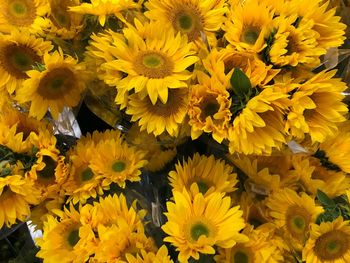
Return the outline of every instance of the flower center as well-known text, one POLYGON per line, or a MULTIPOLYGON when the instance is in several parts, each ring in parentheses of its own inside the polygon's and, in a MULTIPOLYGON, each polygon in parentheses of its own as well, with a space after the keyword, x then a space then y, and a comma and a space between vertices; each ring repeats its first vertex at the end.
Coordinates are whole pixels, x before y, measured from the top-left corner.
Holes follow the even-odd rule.
POLYGON ((126 166, 125 162, 121 161, 115 161, 112 165, 112 167, 113 171, 117 172, 121 172, 125 170, 126 166))
POLYGON ((180 14, 178 18, 179 28, 180 28, 184 31, 190 31, 192 29, 193 25, 193 21, 191 16, 186 14, 180 14))
POLYGON ((45 182, 51 182, 55 177, 55 171, 57 164, 50 156, 44 156, 43 159, 44 164, 45 162, 45 168, 44 166, 43 170, 40 171, 39 170, 37 174, 39 175, 41 180, 45 182))
POLYGON ((22 45, 11 44, 6 46, 1 53, 1 64, 10 75, 12 75, 18 79, 23 79, 27 78, 25 71, 29 71, 36 62, 40 62, 41 60, 34 50, 29 47, 22 45))
POLYGON ((250 262, 247 260, 249 260, 247 255, 242 251, 237 251, 234 255, 233 262, 236 263, 246 263, 250 262))
POLYGON ((185 34, 187 34, 189 41, 193 41, 199 38, 200 36, 200 31, 202 30, 202 26, 201 17, 195 7, 185 7, 187 8, 182 8, 179 10, 177 10, 172 14, 173 16, 172 22, 175 29, 185 34))
POLYGON ((45 98, 54 100, 60 98, 65 95, 67 91, 74 87, 76 80, 74 73, 70 69, 66 68, 56 68, 46 74, 41 80, 38 88, 38 92, 41 96, 45 98))
POLYGON ((29 26, 34 22, 36 15, 36 11, 35 2, 32 0, 7 0, 7 10, 3 10, 3 14, 9 24, 16 26, 29 26))
POLYGON ((233 247, 231 254, 231 258, 230 262, 235 263, 251 263, 255 261, 254 258, 255 260, 254 254, 250 248, 245 247, 241 245, 235 245, 237 246, 233 247))
POLYGON ((216 98, 212 96, 209 97, 205 98, 204 98, 200 106, 199 106, 202 110, 201 115, 201 119, 204 120, 208 117, 212 117, 213 116, 219 111, 220 107, 220 106, 216 100, 216 98))
POLYGON ((86 181, 88 181, 92 179, 94 175, 94 174, 90 168, 89 167, 85 169, 81 174, 81 180, 85 182, 86 181))
POLYGON ((288 231, 292 234, 295 238, 300 239, 304 238, 308 226, 311 220, 310 215, 304 208, 297 206, 293 206, 289 208, 288 209, 286 213, 286 223, 288 231))
POLYGON ((288 43, 286 48, 287 52, 286 55, 290 55, 299 51, 298 49, 297 40, 295 38, 297 37, 291 34, 287 37, 287 39, 288 43))
POLYGON ((173 63, 169 60, 168 60, 166 56, 160 53, 152 52, 144 52, 146 53, 141 52, 136 58, 134 62, 134 68, 137 73, 141 75, 143 75, 149 78, 163 78, 172 74, 173 68, 173 63))
POLYGON ((316 240, 314 250, 315 254, 322 260, 335 260, 342 257, 346 252, 349 248, 349 235, 339 230, 333 230, 322 235, 316 240))
POLYGON ((197 183, 199 190, 203 195, 207 192, 209 188, 207 184, 206 183, 202 181, 198 181, 197 183))
POLYGON ((69 28, 70 26, 70 17, 68 13, 66 11, 59 8, 55 9, 53 9, 52 12, 51 17, 51 21, 58 27, 62 27, 69 28))
POLYGON ((242 35, 241 40, 242 41, 251 45, 255 44, 255 43, 258 38, 260 33, 260 29, 258 27, 248 26, 244 31, 242 35))
POLYGON ((191 228, 191 238, 196 241, 201 237, 199 236, 205 235, 207 238, 209 235, 209 230, 204 224, 200 223, 195 223, 191 228))
POLYGON ((79 230, 77 229, 73 230, 69 233, 67 240, 70 246, 73 247, 77 244, 80 239, 79 234, 79 230))

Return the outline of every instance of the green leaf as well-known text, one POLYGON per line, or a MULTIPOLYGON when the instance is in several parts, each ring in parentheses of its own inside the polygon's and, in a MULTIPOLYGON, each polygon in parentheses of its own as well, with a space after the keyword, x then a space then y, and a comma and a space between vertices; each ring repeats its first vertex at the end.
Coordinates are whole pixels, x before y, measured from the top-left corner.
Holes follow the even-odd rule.
POLYGON ((317 192, 317 198, 321 204, 323 204, 325 206, 331 207, 335 207, 336 205, 334 201, 325 194, 325 193, 318 189, 317 192))
POLYGON ((230 81, 233 90, 238 97, 242 99, 245 99, 251 95, 252 87, 251 83, 249 79, 241 69, 237 68, 235 68, 232 74, 230 81))

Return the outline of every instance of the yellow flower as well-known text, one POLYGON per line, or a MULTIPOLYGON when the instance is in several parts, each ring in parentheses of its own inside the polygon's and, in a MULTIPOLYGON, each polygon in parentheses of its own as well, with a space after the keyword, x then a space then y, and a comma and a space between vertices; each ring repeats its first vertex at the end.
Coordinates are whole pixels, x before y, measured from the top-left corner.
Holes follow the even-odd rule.
POLYGON ((148 254, 145 250, 141 250, 141 254, 140 252, 139 255, 135 256, 131 254, 126 254, 126 258, 128 263, 173 263, 173 260, 170 259, 166 245, 162 245, 156 253, 154 252, 148 252, 148 254))
POLYGON ((257 95, 249 100, 245 107, 234 119, 232 126, 229 129, 228 137, 229 141, 229 149, 230 153, 237 152, 247 154, 271 154, 272 150, 276 148, 279 150, 286 141, 284 129, 284 113, 287 109, 289 105, 288 95, 272 88, 266 88, 257 95))
POLYGON ((196 190, 195 193, 201 192, 205 196, 207 196, 214 192, 229 193, 236 190, 235 186, 238 181, 234 172, 233 174, 233 167, 228 165, 222 160, 216 160, 213 155, 209 157, 198 155, 200 154, 195 154, 192 159, 190 158, 185 162, 182 165, 179 163, 175 165, 175 171, 171 171, 169 174, 169 178, 170 184, 175 191, 181 191, 185 187, 187 191, 196 190))
POLYGON ((0 2, 0 32, 9 33, 16 29, 27 30, 32 33, 42 32, 42 27, 46 27, 47 24, 43 17, 44 16, 50 13, 50 6, 48 0, 4 0, 0 2))
POLYGON ((42 58, 45 52, 51 51, 52 47, 51 42, 45 41, 41 38, 37 38, 26 31, 20 31, 15 29, 8 35, 1 35, 0 42, 0 90, 6 88, 10 95, 19 89, 23 85, 23 81, 28 78, 25 71, 31 70, 33 66, 36 66, 36 63, 42 63, 42 58))
POLYGON ((261 202, 254 198, 254 200, 248 192, 243 192, 240 197, 239 201, 239 205, 240 205, 243 212, 243 217, 246 223, 252 226, 254 226, 254 228, 259 228, 259 226, 263 226, 266 223, 270 222, 271 219, 269 218, 268 213, 266 207, 263 202, 261 202))
POLYGON ((333 78, 336 72, 335 70, 327 72, 323 71, 314 75, 303 83, 298 85, 289 92, 292 92, 290 111, 287 116, 286 129, 290 134, 298 139, 304 139, 306 135, 310 136, 312 143, 325 141, 328 136, 334 136, 337 131, 337 124, 346 120, 344 115, 348 112, 347 106, 342 101, 344 97, 342 93, 346 88, 346 84, 338 78, 333 78))
POLYGON ((247 52, 239 52, 232 48, 230 46, 219 50, 215 49, 211 50, 207 57, 203 60, 203 64, 205 68, 211 76, 215 76, 223 83, 227 83, 230 79, 235 68, 240 68, 245 74, 249 79, 253 87, 258 86, 262 87, 272 80, 280 71, 279 69, 273 69, 272 65, 268 66, 262 61, 259 58, 256 54, 252 54, 247 52))
POLYGON ((305 243, 308 237, 308 233, 310 224, 315 222, 319 214, 323 213, 323 208, 316 205, 314 199, 305 193, 298 194, 294 191, 285 187, 284 189, 276 192, 269 196, 266 204, 269 208, 271 217, 276 225, 284 230, 287 239, 292 239, 291 244, 294 247, 298 250, 301 250, 305 243))
POLYGON ((190 72, 186 69, 197 61, 198 59, 191 50, 191 46, 188 42, 186 36, 176 35, 172 29, 166 27, 162 24, 154 22, 143 25, 136 19, 134 27, 130 26, 123 30, 123 37, 115 37, 111 51, 113 55, 116 59, 102 65, 109 70, 124 72, 126 76, 117 82, 117 89, 124 91, 135 89, 135 93, 140 93, 141 98, 148 96, 153 104, 156 104, 158 97, 163 104, 167 102, 168 98, 168 89, 187 88, 187 81, 191 76, 190 72), (148 27, 146 31, 142 28, 148 27))
POLYGON ((106 20, 107 16, 113 15, 122 20, 122 21, 126 20, 124 18, 123 12, 132 9, 137 9, 141 8, 140 3, 143 1, 139 1, 139 3, 135 3, 134 1, 130 0, 92 0, 91 3, 82 3, 78 6, 70 6, 68 11, 74 12, 80 14, 88 14, 98 16, 99 23, 104 27, 106 20))
POLYGON ((32 182, 24 177, 21 173, 21 169, 23 169, 23 164, 18 167, 10 167, 1 162, 0 167, 1 173, 5 168, 12 169, 11 175, 4 177, 0 177, 0 229, 4 226, 10 227, 19 221, 26 221, 30 213, 30 206, 34 205, 39 203, 38 197, 39 195, 32 182))
POLYGON ((102 132, 96 131, 95 130, 92 134, 88 133, 84 136, 83 136, 79 139, 79 143, 77 143, 77 147, 86 147, 83 145, 88 145, 94 147, 101 142, 107 141, 112 139, 116 141, 118 143, 122 143, 124 139, 124 137, 120 130, 109 130, 109 129, 102 132))
POLYGON ((102 187, 106 187, 112 183, 117 183, 120 187, 124 188, 127 181, 135 182, 141 180, 140 176, 141 172, 140 169, 148 163, 144 158, 145 154, 144 152, 139 150, 134 147, 129 146, 124 142, 120 142, 119 140, 109 139, 101 142, 97 144, 95 150, 96 150, 95 157, 91 161, 90 167, 94 173, 98 174, 98 177, 103 177, 102 187))
POLYGON ((199 193, 191 199, 189 194, 185 189, 181 192, 173 191, 174 202, 167 202, 167 213, 165 213, 168 220, 162 227, 162 228, 168 236, 164 238, 164 242, 170 242, 179 252, 178 258, 180 262, 188 262, 189 258, 199 259, 199 253, 206 254, 215 254, 214 246, 226 248, 231 247, 237 243, 247 241, 247 237, 239 232, 245 225, 242 216, 242 211, 240 211, 238 206, 231 207, 231 198, 225 197, 220 193, 214 193, 206 197, 199 193))
POLYGON ((313 224, 311 226, 310 237, 307 242, 302 252, 302 259, 307 263, 319 263, 330 262, 345 263, 350 262, 350 230, 349 221, 343 221, 342 216, 331 222, 323 222, 319 225, 313 224))
POLYGON ((231 9, 223 28, 225 32, 224 38, 238 51, 246 51, 254 53, 258 53, 264 49, 266 45, 265 40, 272 29, 272 24, 273 12, 271 11, 271 7, 267 6, 263 1, 255 0, 247 0, 245 1, 235 1, 236 3, 231 5, 231 9), (259 13, 255 11, 259 9, 259 13))
POLYGON ((222 24, 225 20, 224 14, 228 11, 224 0, 210 0, 206 1, 188 0, 182 0, 176 1, 166 0, 162 1, 156 0, 150 0, 145 4, 148 9, 144 14, 150 19, 159 21, 164 25, 170 25, 176 32, 180 32, 187 35, 189 40, 201 42, 203 39, 203 35, 209 39, 209 41, 215 39, 215 31, 219 30, 222 24))
POLYGON ((34 70, 27 71, 28 79, 24 81, 23 85, 16 93, 16 98, 20 103, 31 102, 29 113, 29 115, 42 119, 49 108, 54 119, 57 119, 64 106, 71 107, 75 106, 80 102, 81 94, 85 88, 85 82, 86 74, 84 64, 78 64, 74 58, 69 56, 64 57, 61 49, 59 52, 55 51, 52 55, 45 53, 44 58, 45 70, 42 71, 34 70))
MULTIPOLYGON (((61 212, 58 219, 51 215, 48 215, 47 220, 44 222, 43 237, 36 240, 41 250, 35 255, 49 262, 56 262, 69 263, 67 262, 81 263, 86 262, 89 258, 89 256, 93 254, 96 241, 95 235, 90 225, 83 223, 79 212, 75 210, 72 204, 69 209, 65 208, 65 210, 61 212)), ((89 205, 85 205, 85 211, 93 208, 89 205)))
POLYGON ((171 136, 178 137, 180 124, 184 121, 187 112, 188 104, 188 89, 169 89, 166 102, 159 100, 154 104, 149 96, 143 98, 137 93, 130 95, 126 111, 127 114, 131 115, 131 121, 136 122, 137 120, 141 131, 145 130, 149 133, 152 133, 156 136, 160 135, 166 132, 171 136))
POLYGON ((73 13, 68 11, 69 8, 77 6, 80 4, 80 0, 49 0, 51 9, 50 15, 48 19, 48 28, 43 29, 47 34, 60 37, 62 39, 72 39, 82 30, 83 26, 83 15, 73 13))
POLYGON ((231 102, 229 98, 229 94, 224 85, 215 77, 210 77, 201 72, 197 72, 199 84, 191 86, 189 108, 188 112, 189 118, 189 124, 191 127, 191 135, 192 139, 197 139, 203 132, 210 133, 214 139, 220 143, 227 138, 228 129, 232 113, 230 111, 231 102))

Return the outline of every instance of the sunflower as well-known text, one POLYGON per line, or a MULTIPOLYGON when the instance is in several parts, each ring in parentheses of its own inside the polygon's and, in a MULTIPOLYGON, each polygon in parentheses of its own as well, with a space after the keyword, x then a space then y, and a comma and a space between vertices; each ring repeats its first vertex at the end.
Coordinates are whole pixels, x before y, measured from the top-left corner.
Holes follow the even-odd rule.
POLYGON ((168 256, 168 251, 167 247, 164 245, 160 247, 156 253, 154 252, 146 252, 145 250, 141 250, 141 253, 140 253, 136 256, 129 253, 125 255, 128 263, 173 263, 173 260, 171 260, 169 254, 168 256))
POLYGON ((14 166, 5 165, 2 161, 0 169, 2 174, 4 169, 10 169, 12 170, 10 175, 0 177, 0 229, 4 226, 10 227, 19 221, 25 221, 30 214, 30 209, 31 205, 39 204, 38 198, 39 194, 34 186, 32 182, 24 177, 22 172, 23 166, 19 162, 14 166))
POLYGON ((70 6, 68 11, 74 12, 80 14, 87 14, 91 15, 98 16, 99 23, 104 27, 106 20, 107 17, 112 15, 123 21, 125 21, 123 12, 127 11, 131 9, 140 9, 142 1, 135 3, 135 1, 129 0, 92 0, 91 3, 82 3, 77 6, 70 6))
POLYGON ((197 62, 198 58, 192 54, 195 53, 191 50, 191 46, 187 41, 186 36, 176 35, 172 29, 164 26, 164 24, 153 22, 143 25, 139 22, 135 22, 137 28, 130 26, 123 30, 123 37, 115 38, 111 50, 115 60, 106 63, 102 66, 114 72, 123 72, 125 76, 117 84, 118 89, 123 90, 130 90, 135 89, 135 92, 140 94, 143 98, 148 95, 153 105, 157 103, 158 96, 163 105, 168 101, 168 90, 178 88, 187 88, 188 85, 186 81, 190 79, 191 75, 187 68, 197 62), (149 30, 142 30, 142 27, 147 27, 149 30))
POLYGON ((203 73, 198 72, 198 78, 199 84, 191 86, 188 116, 189 114, 189 124, 191 127, 191 135, 192 139, 197 139, 203 132, 210 133, 214 139, 220 143, 229 136, 227 134, 231 117, 230 106, 231 106, 231 102, 229 98, 230 95, 223 84, 215 77, 210 77, 203 73))
POLYGON ((348 111, 347 107, 342 101, 344 97, 342 93, 346 88, 346 84, 338 78, 333 78, 337 71, 333 70, 334 71, 323 71, 309 78, 290 91, 292 93, 290 110, 287 117, 286 129, 291 135, 300 140, 304 139, 306 133, 311 139, 312 143, 325 141, 328 136, 334 136, 337 131, 337 124, 345 121, 345 115, 348 111))
POLYGON ((7 35, 1 35, 0 42, 0 89, 6 88, 9 94, 12 94, 16 91, 23 85, 23 81, 28 78, 25 71, 31 70, 38 63, 42 63, 42 58, 45 52, 50 51, 53 47, 49 41, 45 41, 41 38, 37 38, 26 31, 21 31, 14 29, 7 35))
POLYGON ((236 1, 237 3, 231 5, 231 9, 223 28, 225 32, 224 38, 238 51, 246 51, 256 53, 258 53, 266 47, 265 38, 267 38, 272 29, 272 24, 273 12, 271 11, 271 7, 267 6, 263 1, 255 0, 248 0, 243 2, 236 1), (255 11, 259 9, 259 13, 255 11))
POLYGON ((29 115, 42 119, 49 108, 54 119, 57 119, 64 106, 71 107, 75 106, 80 102, 81 94, 85 88, 85 80, 86 78, 85 65, 77 62, 73 57, 68 56, 64 57, 62 49, 51 54, 45 53, 44 58, 45 70, 42 71, 34 70, 27 71, 28 79, 24 81, 22 87, 20 87, 16 93, 16 98, 20 103, 31 102, 29 113, 29 115))
POLYGON ((274 193, 268 197, 266 206, 270 209, 270 214, 277 226, 283 229, 287 237, 291 238, 294 241, 290 243, 298 250, 301 250, 307 239, 310 224, 315 222, 319 214, 323 213, 323 207, 316 205, 314 199, 305 193, 298 195, 295 191, 285 188, 274 193))
POLYGON ((307 242, 302 252, 302 256, 303 260, 307 263, 311 263, 332 262, 343 263, 350 262, 350 230, 349 221, 343 221, 342 217, 338 217, 337 219, 332 222, 323 222, 319 225, 313 224, 311 226, 310 237, 307 242))
POLYGON ((279 69, 273 69, 271 65, 267 65, 255 54, 239 52, 232 48, 229 46, 219 50, 215 49, 211 50, 207 57, 202 61, 204 68, 208 71, 211 76, 215 76, 223 83, 227 83, 231 77, 233 72, 235 68, 240 68, 250 80, 253 87, 257 86, 262 87, 272 80, 280 71, 279 69))
POLYGON ((318 46, 318 33, 312 29, 313 25, 313 20, 298 19, 296 15, 285 18, 282 15, 274 20, 277 30, 276 34, 274 36, 274 40, 269 51, 269 56, 272 64, 279 66, 287 66, 285 65, 296 66, 299 64, 312 68, 317 66, 321 63, 319 57, 325 54, 326 50, 318 46), (294 21, 299 21, 297 26, 294 21))
POLYGON ((164 238, 164 242, 170 242, 180 252, 178 258, 180 262, 186 262, 191 257, 197 260, 199 259, 199 253, 206 254, 215 254, 214 246, 225 248, 231 247, 238 242, 244 242, 248 240, 247 237, 239 232, 245 225, 242 217, 242 213, 237 206, 230 208, 231 202, 230 197, 225 197, 220 193, 213 193, 205 198, 200 192, 191 199, 190 195, 185 189, 181 192, 173 191, 174 202, 167 202, 167 213, 165 213, 168 221, 161 227, 168 236, 164 238))
POLYGON ((133 145, 146 152, 147 152, 145 158, 148 162, 144 169, 153 172, 159 171, 164 168, 166 164, 167 164, 176 156, 177 152, 176 146, 172 145, 168 145, 158 137, 154 136, 153 134, 149 134, 145 131, 140 131, 138 124, 134 124, 128 131, 126 137, 126 141, 131 145, 133 145))
POLYGON ((154 105, 148 95, 142 99, 138 93, 133 94, 129 96, 129 100, 126 111, 127 114, 131 115, 131 121, 136 122, 137 120, 141 131, 145 130, 149 133, 153 133, 154 137, 166 132, 173 137, 177 137, 179 133, 179 126, 184 120, 187 112, 188 102, 188 89, 169 89, 166 102, 164 103, 159 99, 154 105))
POLYGON ((280 149, 286 141, 284 129, 284 113, 287 109, 289 104, 288 95, 272 88, 265 88, 256 96, 250 99, 245 106, 242 111, 238 113, 228 131, 229 147, 230 154, 236 152, 247 154, 271 154, 273 148, 280 149))
POLYGON ((219 30, 222 24, 225 20, 225 13, 228 11, 224 0, 219 0, 200 1, 192 0, 184 0, 176 1, 166 0, 162 1, 156 0, 150 0, 144 5, 149 9, 144 14, 150 19, 159 21, 164 25, 169 25, 177 32, 181 32, 182 34, 186 34, 189 40, 201 42, 203 35, 210 41, 215 39, 215 31, 219 30))
POLYGON ((95 130, 92 134, 88 133, 80 138, 77 144, 77 148, 81 147, 82 148, 89 146, 95 146, 101 142, 102 142, 114 139, 117 143, 122 143, 124 139, 124 137, 120 130, 112 129, 107 129, 102 132, 96 131, 95 130))
POLYGON ((78 142, 78 145, 74 149, 70 151, 68 157, 70 161, 70 169, 68 177, 66 182, 62 186, 65 190, 65 194, 69 196, 68 203, 71 199, 74 205, 79 202, 82 204, 86 202, 90 197, 95 198, 103 194, 103 190, 108 189, 108 187, 102 187, 102 178, 95 174, 89 166, 91 161, 96 154, 96 150, 94 146, 78 142))
POLYGON ((68 12, 68 8, 77 6, 80 4, 80 0, 49 0, 51 9, 50 15, 47 19, 49 20, 48 24, 49 24, 48 28, 43 29, 46 33, 51 35, 60 37, 62 39, 72 39, 82 30, 83 26, 83 15, 68 12))
POLYGON ((135 147, 129 146, 124 142, 122 143, 116 140, 111 139, 104 141, 100 142, 96 147, 96 155, 91 161, 90 167, 94 173, 97 173, 99 177, 103 177, 102 187, 106 187, 112 183, 117 183, 120 187, 124 188, 127 181, 135 182, 141 180, 140 176, 141 172, 140 169, 148 163, 144 158, 145 152, 139 150, 135 147))
MULTIPOLYGON (((269 234, 261 230, 255 230, 249 227, 244 229, 242 233, 248 236, 249 240, 248 242, 237 244, 231 248, 223 249, 219 249, 218 255, 214 257, 216 263, 224 263, 228 262, 237 263, 247 262, 252 263, 257 262, 261 263, 276 262, 280 262, 275 259, 276 255, 279 251, 270 238, 269 234)), ((281 260, 283 258, 279 255, 281 260)))
POLYGON ((10 33, 15 29, 20 29, 27 30, 32 33, 37 33, 42 31, 42 27, 46 28, 47 24, 43 17, 49 13, 50 13, 50 6, 48 0, 3 0, 0 4, 0 32, 10 33))
POLYGON ((51 215, 48 215, 47 220, 44 222, 43 237, 36 240, 40 250, 36 255, 38 257, 50 262, 59 262, 66 263, 70 262, 81 263, 88 261, 90 255, 94 253, 94 245, 96 241, 95 235, 90 225, 83 223, 80 216, 79 212, 75 210, 71 205, 69 209, 65 208, 61 213, 61 215, 57 218, 51 215))
POLYGON ((186 162, 175 164, 175 171, 169 171, 169 178, 170 184, 175 191, 181 191, 184 187, 188 191, 195 188, 197 193, 200 192, 206 196, 214 192, 229 193, 236 190, 235 186, 238 181, 234 172, 233 174, 233 167, 227 164, 222 160, 216 160, 213 155, 208 157, 199 155, 197 152, 192 159, 190 157, 186 162))

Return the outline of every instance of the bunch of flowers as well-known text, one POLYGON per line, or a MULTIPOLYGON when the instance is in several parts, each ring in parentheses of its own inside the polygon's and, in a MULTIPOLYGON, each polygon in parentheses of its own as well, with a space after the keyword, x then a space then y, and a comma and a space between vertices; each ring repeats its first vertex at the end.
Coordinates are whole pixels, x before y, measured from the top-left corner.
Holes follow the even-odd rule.
POLYGON ((0 229, 28 220, 44 234, 36 241, 40 249, 36 256, 47 262, 195 262, 345 262, 350 262, 350 127, 346 97, 350 66, 340 64, 350 53, 344 47, 348 44, 345 11, 350 8, 348 1, 310 0, 306 3, 300 0, 273 1, 269 0, 139 0, 3 0, 0 7, 0 229), (95 131, 69 141, 56 130, 68 107, 78 111, 82 100, 102 119, 114 128, 101 132, 95 131))

